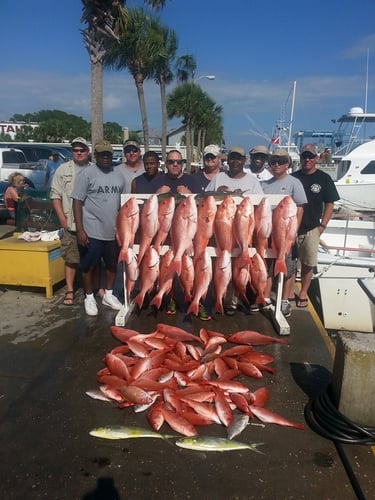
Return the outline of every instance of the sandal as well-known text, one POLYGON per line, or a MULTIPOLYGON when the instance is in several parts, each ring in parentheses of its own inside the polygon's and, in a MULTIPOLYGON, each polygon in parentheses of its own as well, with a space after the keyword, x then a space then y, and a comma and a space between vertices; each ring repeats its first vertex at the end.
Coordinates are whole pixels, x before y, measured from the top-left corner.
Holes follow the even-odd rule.
POLYGON ((72 306, 74 303, 74 291, 67 291, 64 296, 63 305, 70 306, 72 306), (69 297, 70 296, 72 297, 69 297))
POLYGON ((296 302, 296 307, 299 308, 307 308, 308 306, 308 299, 306 298, 298 298, 296 302))

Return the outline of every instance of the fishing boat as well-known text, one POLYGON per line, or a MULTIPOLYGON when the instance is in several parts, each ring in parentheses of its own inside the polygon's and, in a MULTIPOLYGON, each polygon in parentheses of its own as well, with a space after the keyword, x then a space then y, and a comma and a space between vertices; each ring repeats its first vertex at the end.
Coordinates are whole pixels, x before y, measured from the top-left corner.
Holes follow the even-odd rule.
POLYGON ((356 211, 375 211, 375 140, 371 140, 357 147, 341 159, 338 169, 343 172, 342 176, 337 179, 335 183, 341 199, 340 203, 356 211))
POLYGON ((317 269, 314 278, 315 283, 310 290, 312 300, 319 306, 323 323, 326 328, 339 331, 344 330, 373 333, 374 329, 375 319, 374 297, 371 291, 375 283, 375 213, 365 212, 355 212, 342 206, 336 209, 321 238, 317 269))

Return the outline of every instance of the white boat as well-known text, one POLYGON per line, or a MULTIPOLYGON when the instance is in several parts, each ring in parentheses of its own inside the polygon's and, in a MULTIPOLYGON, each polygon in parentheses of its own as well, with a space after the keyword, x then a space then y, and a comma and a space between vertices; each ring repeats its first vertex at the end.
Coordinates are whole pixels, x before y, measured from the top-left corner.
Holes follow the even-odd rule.
POLYGON ((368 290, 374 287, 375 281, 375 214, 356 213, 339 209, 330 221, 321 238, 321 245, 318 260, 317 272, 314 277, 319 282, 319 291, 317 299, 320 303, 324 325, 327 329, 355 331, 373 333, 375 321, 375 308, 373 302, 374 298, 368 290))
POLYGON ((354 149, 347 155, 342 158, 338 167, 339 171, 345 172, 335 183, 341 199, 340 203, 356 211, 375 211, 375 140, 371 140, 354 149))

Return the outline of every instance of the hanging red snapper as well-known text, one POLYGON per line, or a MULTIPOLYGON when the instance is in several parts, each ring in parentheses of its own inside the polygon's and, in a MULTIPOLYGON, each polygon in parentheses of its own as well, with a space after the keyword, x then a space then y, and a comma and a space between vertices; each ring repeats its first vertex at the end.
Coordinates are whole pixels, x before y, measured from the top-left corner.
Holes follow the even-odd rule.
POLYGON ((150 245, 153 239, 157 232, 159 226, 158 215, 158 199, 156 194, 153 194, 145 201, 141 209, 139 229, 140 229, 140 238, 138 258, 138 262, 139 264, 142 260, 146 250, 150 245))
POLYGON ((249 260, 248 247, 252 245, 252 240, 254 228, 254 210, 253 205, 249 196, 245 196, 244 198, 237 207, 236 212, 234 217, 233 230, 234 238, 244 258, 249 260))
POLYGON ((201 253, 205 250, 213 233, 213 228, 215 216, 217 211, 216 202, 214 196, 210 195, 202 198, 198 205, 197 210, 197 230, 193 240, 194 252, 194 261, 198 258, 201 253))
POLYGON ((231 252, 233 247, 233 226, 234 218, 236 211, 236 203, 231 195, 227 195, 217 208, 217 210, 214 221, 214 233, 217 246, 219 250, 226 250, 231 252))
POLYGON ((164 243, 168 235, 171 226, 175 208, 175 200, 174 196, 170 196, 164 197, 158 196, 158 222, 159 224, 157 233, 154 239, 153 245, 156 250, 160 253, 160 248, 164 243))
POLYGON ((178 204, 175 210, 170 231, 171 242, 175 257, 172 265, 177 275, 181 275, 182 257, 184 253, 192 249, 192 242, 196 232, 197 226, 197 208, 194 197, 190 195, 185 197, 185 199, 178 204))
POLYGON ((274 273, 276 277, 281 271, 285 276, 287 272, 285 261, 285 257, 290 251, 292 246, 296 239, 297 233, 297 207, 291 196, 285 196, 274 209, 272 219, 272 245, 276 253, 276 259, 274 273))
POLYGON ((141 264, 140 269, 140 287, 139 291, 137 295, 134 299, 134 303, 137 304, 141 310, 146 293, 151 291, 158 277, 159 271, 159 255, 151 245, 147 250, 141 264))
POLYGON ((127 255, 128 249, 133 246, 136 232, 139 226, 139 209, 137 201, 135 197, 131 197, 122 205, 118 213, 116 221, 116 240, 121 248, 118 260, 118 262, 124 262, 128 259, 127 255))
POLYGON ((272 228, 272 210, 269 198, 264 197, 254 211, 255 227, 254 234, 255 232, 255 244, 257 251, 262 258, 266 258, 266 250, 268 247, 268 240, 271 234, 272 228))

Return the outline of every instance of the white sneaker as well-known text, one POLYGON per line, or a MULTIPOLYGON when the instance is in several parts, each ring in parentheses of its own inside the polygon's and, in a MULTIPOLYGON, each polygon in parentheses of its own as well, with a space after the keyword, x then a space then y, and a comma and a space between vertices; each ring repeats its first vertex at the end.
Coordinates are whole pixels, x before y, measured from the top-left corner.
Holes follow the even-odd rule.
POLYGON ((102 304, 111 308, 115 310, 121 310, 123 306, 121 302, 118 300, 116 296, 112 295, 108 296, 104 295, 102 300, 102 304))
POLYGON ((84 305, 86 314, 90 316, 94 316, 98 315, 98 311, 97 304, 94 298, 92 297, 86 297, 84 300, 84 305))

